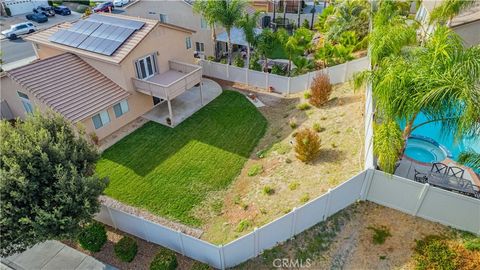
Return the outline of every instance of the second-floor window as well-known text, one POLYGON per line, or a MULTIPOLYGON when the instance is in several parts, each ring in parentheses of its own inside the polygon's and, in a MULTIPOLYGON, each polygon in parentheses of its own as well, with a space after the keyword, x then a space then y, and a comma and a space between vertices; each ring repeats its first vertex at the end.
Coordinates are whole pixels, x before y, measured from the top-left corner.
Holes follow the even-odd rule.
POLYGON ((138 59, 135 63, 137 78, 142 79, 146 79, 152 77, 157 72, 156 59, 156 58, 155 54, 152 54, 145 57, 138 59))
POLYGON ((95 129, 98 129, 106 125, 110 122, 110 118, 107 110, 104 110, 97 114, 92 117, 92 119, 95 129))
POLYGON ((192 38, 188 37, 186 39, 186 49, 190 49, 192 46, 191 39, 192 38))
POLYGON ((128 112, 129 109, 127 100, 124 100, 119 103, 115 104, 113 107, 114 112, 116 117, 118 118, 127 112, 128 112))
POLYGON ((200 23, 200 28, 203 29, 207 29, 208 27, 207 21, 203 18, 201 18, 200 23))
POLYGON ((17 91, 18 95, 19 96, 22 103, 26 112, 30 114, 33 113, 33 106, 30 100, 29 99, 28 95, 27 95, 24 93, 17 91))
POLYGON ((196 51, 199 52, 204 52, 204 43, 198 42, 196 42, 196 51))

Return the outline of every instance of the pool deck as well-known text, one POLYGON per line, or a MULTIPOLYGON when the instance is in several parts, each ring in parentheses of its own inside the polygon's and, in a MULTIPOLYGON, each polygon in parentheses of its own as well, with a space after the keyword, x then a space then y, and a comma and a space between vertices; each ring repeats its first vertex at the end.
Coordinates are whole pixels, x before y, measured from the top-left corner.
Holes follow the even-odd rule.
MULTIPOLYGON (((414 173, 415 175, 414 168, 421 172, 427 172, 431 170, 432 164, 428 163, 424 163, 413 160, 405 156, 404 155, 399 165, 394 174, 409 179, 414 180, 414 173)), ((480 186, 480 181, 479 177, 475 174, 471 168, 459 164, 453 160, 447 158, 441 162, 449 166, 456 166, 465 169, 465 173, 463 178, 471 181, 475 185, 480 186)))

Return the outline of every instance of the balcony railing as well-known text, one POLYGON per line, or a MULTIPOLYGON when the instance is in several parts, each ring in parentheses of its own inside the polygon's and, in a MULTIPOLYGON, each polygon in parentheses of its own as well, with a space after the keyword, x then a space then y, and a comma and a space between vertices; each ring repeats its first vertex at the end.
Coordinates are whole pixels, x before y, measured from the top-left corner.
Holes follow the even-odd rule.
POLYGON ((163 78, 167 72, 155 75, 155 76, 146 80, 136 79, 138 78, 132 78, 133 83, 137 91, 152 96, 167 100, 171 100, 180 95, 189 89, 200 83, 202 78, 202 68, 196 65, 170 60, 169 63, 169 77, 173 76, 177 76, 172 83, 171 78, 167 80, 163 78), (162 80, 170 82, 168 83, 162 83, 162 80), (174 70, 174 73, 170 72, 174 70))

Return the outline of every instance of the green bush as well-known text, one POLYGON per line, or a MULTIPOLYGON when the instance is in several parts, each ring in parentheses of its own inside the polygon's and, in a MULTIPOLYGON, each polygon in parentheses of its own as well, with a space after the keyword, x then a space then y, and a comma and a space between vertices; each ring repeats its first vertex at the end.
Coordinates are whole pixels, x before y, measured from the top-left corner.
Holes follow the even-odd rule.
POLYGON ((310 28, 310 22, 306 19, 305 18, 302 24, 302 27, 306 28, 310 28))
POLYGON ((300 201, 301 203, 305 203, 309 201, 310 199, 310 197, 308 193, 305 193, 300 199, 300 201))
POLYGON ((291 128, 294 129, 297 127, 297 123, 296 118, 291 118, 288 123, 291 128))
POLYGON ((207 56, 206 60, 211 61, 215 61, 215 57, 213 56, 207 56))
POLYGON ((272 67, 271 72, 272 74, 281 75, 279 76, 284 76, 286 73, 282 67, 282 66, 275 64, 272 67))
POLYGON ((213 268, 207 264, 196 261, 191 265, 193 266, 189 269, 192 270, 213 270, 213 268))
POLYGON ((288 186, 290 190, 296 190, 300 184, 297 182, 293 182, 288 185, 288 186))
POLYGON ((107 240, 107 233, 104 225, 96 222, 86 225, 80 233, 78 237, 78 242, 80 243, 81 247, 92 252, 99 252, 107 240))
POLYGON ((121 260, 125 262, 131 262, 134 258, 136 256, 138 247, 136 242, 133 238, 125 236, 119 241, 115 244, 114 249, 115 255, 121 260))
POLYGON ((156 255, 150 265, 150 270, 173 270, 177 268, 178 264, 177 260, 176 255, 173 251, 163 248, 156 254, 156 255))
POLYGON ((433 269, 452 270, 457 269, 457 254, 452 250, 449 247, 445 240, 441 236, 430 235, 421 240, 416 241, 415 253, 414 257, 416 264, 416 269, 422 270, 433 269))
POLYGON ((240 56, 236 56, 238 57, 235 57, 233 64, 237 67, 243 68, 245 66, 245 62, 243 58, 240 56))
POLYGON ((268 186, 264 186, 263 189, 263 194, 268 195, 272 195, 276 192, 275 191, 272 187, 268 186))
POLYGON ((311 106, 307 103, 301 103, 296 106, 298 108, 296 109, 303 110, 307 110, 311 108, 311 106))
POLYGON ((249 169, 247 173, 248 175, 249 176, 254 176, 263 172, 263 166, 260 164, 256 164, 252 165, 249 169))
POLYGON ((227 59, 226 58, 222 58, 221 60, 220 58, 220 63, 223 64, 227 64, 227 59))
POLYGON ((251 221, 244 219, 245 220, 241 220, 238 224, 236 228, 236 232, 242 232, 247 229, 251 227, 252 225, 251 221))
POLYGON ((373 243, 378 245, 384 243, 388 237, 391 237, 391 234, 388 228, 384 226, 377 227, 379 228, 369 226, 368 229, 373 230, 374 232, 372 239, 373 243))
POLYGON ((257 71, 262 71, 262 66, 258 63, 259 59, 259 57, 255 54, 253 54, 250 59, 249 65, 249 69, 251 69, 257 71))
POLYGON ((309 99, 311 97, 311 93, 309 91, 305 91, 304 93, 304 97, 305 99, 309 99))
POLYGON ((315 122, 312 127, 314 131, 319 132, 317 133, 324 131, 325 129, 326 128, 322 128, 319 123, 315 122))

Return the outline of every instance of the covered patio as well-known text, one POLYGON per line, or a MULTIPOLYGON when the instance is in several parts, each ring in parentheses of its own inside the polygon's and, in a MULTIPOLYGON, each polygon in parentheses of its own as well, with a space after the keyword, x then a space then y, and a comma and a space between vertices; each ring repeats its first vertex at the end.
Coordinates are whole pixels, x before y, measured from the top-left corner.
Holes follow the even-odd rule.
POLYGON ((199 86, 195 86, 172 99, 169 105, 165 100, 156 105, 153 109, 146 113, 143 118, 171 127, 175 127, 189 117, 220 95, 222 92, 221 86, 212 80, 203 78, 199 86))

